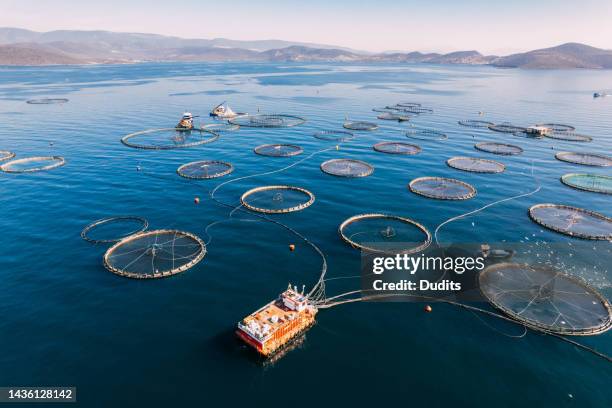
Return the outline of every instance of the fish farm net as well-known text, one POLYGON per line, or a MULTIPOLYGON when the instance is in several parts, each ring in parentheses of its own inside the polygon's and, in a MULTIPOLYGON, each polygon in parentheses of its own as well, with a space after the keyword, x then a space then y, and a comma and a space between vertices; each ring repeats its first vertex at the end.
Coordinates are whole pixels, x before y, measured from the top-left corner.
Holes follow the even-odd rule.
POLYGON ((379 152, 391 154, 410 155, 414 155, 420 153, 422 149, 417 145, 407 143, 397 142, 381 142, 374 145, 373 149, 379 152))
POLYGON ((241 197, 241 201, 242 205, 250 210, 262 213, 275 214, 294 212, 302 210, 313 204, 315 200, 314 194, 304 188, 284 185, 273 185, 254 188, 244 193, 241 197))
POLYGON ((343 124, 343 127, 350 130, 363 131, 372 131, 378 129, 378 125, 374 123, 365 121, 348 121, 343 124))
POLYGON ((473 128, 489 128, 490 126, 494 126, 494 123, 486 121, 480 120, 461 120, 457 122, 460 125, 473 128))
POLYGON ((33 99, 26 101, 26 103, 31 104, 60 104, 67 103, 69 100, 65 98, 43 98, 41 99, 33 99))
POLYGON ((402 108, 418 108, 422 106, 421 103, 411 102, 399 102, 401 103, 397 103, 396 106, 402 108))
POLYGON ((383 120, 397 121, 400 122, 405 121, 409 121, 411 117, 407 115, 403 115, 398 113, 384 112, 377 116, 378 119, 383 120))
POLYGON ((559 140, 571 141, 578 142, 590 142, 593 140, 592 137, 572 132, 573 131, 567 131, 565 132, 558 132, 546 133, 544 136, 548 138, 559 140))
POLYGON ((382 214, 363 214, 350 217, 339 226, 339 233, 342 239, 355 248, 376 253, 395 253, 410 254, 425 250, 431 243, 431 233, 421 224, 408 218, 398 216, 382 214))
POLYGON ((560 152, 555 155, 556 159, 567 162, 577 164, 589 166, 604 167, 612 166, 612 158, 608 156, 599 154, 588 153, 570 152, 560 152))
POLYGON ((501 155, 518 155, 523 153, 523 149, 518 146, 508 144, 491 142, 483 142, 475 145, 474 147, 478 150, 490 153, 501 155))
POLYGON ((208 179, 220 177, 228 174, 232 172, 234 168, 233 168, 232 164, 221 161, 197 161, 182 165, 177 170, 177 172, 180 176, 191 179, 208 179))
POLYGON ((110 271, 118 275, 138 279, 146 279, 166 277, 183 272, 191 268, 202 260, 206 253, 205 243, 198 237, 190 233, 176 230, 154 230, 129 236, 121 240, 108 249, 103 258, 104 266, 110 271))
POLYGON ((432 129, 411 129, 406 132, 406 136, 416 139, 423 140, 437 140, 439 141, 448 139, 448 137, 445 133, 432 129))
POLYGON ((303 153, 303 149, 300 146, 288 144, 269 144, 265 145, 261 145, 255 148, 254 151, 257 155, 276 157, 286 157, 295 156, 303 153))
POLYGON ((608 301, 594 289, 578 279, 547 266, 537 266, 513 263, 500 263, 488 267, 479 274, 479 285, 483 294, 492 305, 513 319, 528 327, 545 332, 566 335, 592 335, 602 333, 609 329, 612 323, 612 310, 608 301))
POLYGON ((60 156, 40 156, 38 157, 29 157, 10 161, 5 163, 0 166, 1 171, 9 173, 29 173, 49 170, 63 166, 66 162, 64 158, 60 156))
POLYGON ((212 123, 214 124, 209 124, 202 126, 202 129, 208 130, 216 133, 231 132, 236 131, 240 129, 240 126, 238 125, 233 124, 229 123, 212 123))
POLYGON ((447 160, 447 165, 453 168, 464 171, 480 173, 502 173, 505 169, 505 165, 499 162, 491 160, 477 158, 463 157, 454 157, 447 160))
POLYGON ((612 194, 612 177, 610 176, 590 174, 579 174, 574 173, 570 174, 567 174, 561 177, 561 181, 566 185, 580 190, 608 194, 612 194))
POLYGON ((425 107, 419 106, 415 106, 411 107, 404 107, 403 110, 405 112, 416 114, 430 113, 434 113, 433 109, 425 107))
POLYGON ((350 140, 354 138, 354 134, 350 132, 346 131, 338 130, 328 130, 324 131, 319 131, 314 133, 314 137, 321 140, 331 141, 338 142, 344 142, 350 140))
POLYGON ((546 123, 542 124, 538 124, 534 126, 550 129, 553 132, 560 132, 558 133, 567 132, 573 132, 577 129, 573 126, 564 124, 550 123, 546 123))
POLYGON ((511 124, 505 123, 501 123, 503 124, 496 124, 488 126, 489 129, 493 131, 504 133, 523 133, 527 130, 526 129, 525 127, 516 126, 511 124))
POLYGON ((239 116, 229 119, 229 123, 245 127, 279 128, 292 127, 305 123, 306 119, 298 116, 283 114, 260 114, 256 115, 251 115, 239 116))
POLYGON ((595 240, 612 240, 612 218, 596 212, 580 208, 563 205, 549 204, 539 204, 532 206, 529 210, 529 216, 535 222, 547 228, 559 233, 579 238, 595 240))
POLYGON ((382 113, 386 113, 390 112, 393 113, 399 110, 393 107, 384 107, 382 108, 373 108, 372 111, 382 113))
POLYGON ((136 216, 119 216, 115 217, 110 217, 94 221, 83 229, 80 236, 86 241, 93 243, 106 243, 117 242, 129 236, 145 231, 148 227, 148 223, 146 219, 136 216))
POLYGON ((0 150, 0 162, 8 160, 14 157, 15 157, 15 153, 8 151, 0 150))
POLYGON ((219 138, 219 134, 210 130, 202 129, 187 130, 174 128, 165 128, 161 129, 153 129, 132 133, 125 136, 120 141, 128 147, 151 150, 165 150, 181 148, 188 148, 213 142, 219 138))
POLYGON ((455 179, 436 177, 421 177, 411 181, 408 188, 415 193, 430 198, 448 200, 464 200, 472 198, 476 195, 476 189, 469 184, 455 179))
POLYGON ((328 174, 340 177, 354 178, 361 177, 366 177, 372 174, 374 170, 373 166, 363 161, 352 159, 332 159, 322 163, 320 167, 322 171, 328 174))

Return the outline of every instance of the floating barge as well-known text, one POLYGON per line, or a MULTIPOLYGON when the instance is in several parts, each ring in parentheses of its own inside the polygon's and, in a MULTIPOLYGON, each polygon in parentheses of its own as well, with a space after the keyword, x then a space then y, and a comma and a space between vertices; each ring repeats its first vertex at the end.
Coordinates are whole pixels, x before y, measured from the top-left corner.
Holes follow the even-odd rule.
POLYGON ((279 297, 248 316, 238 323, 236 333, 240 339, 252 347, 262 356, 269 357, 290 344, 297 337, 304 332, 314 324, 317 308, 309 302, 305 295, 290 286, 279 297))

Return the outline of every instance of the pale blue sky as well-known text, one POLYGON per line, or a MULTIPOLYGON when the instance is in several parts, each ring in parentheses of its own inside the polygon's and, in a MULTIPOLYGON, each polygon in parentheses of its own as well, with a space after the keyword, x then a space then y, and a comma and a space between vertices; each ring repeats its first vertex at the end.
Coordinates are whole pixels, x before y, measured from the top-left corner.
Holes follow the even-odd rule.
POLYGON ((128 32, 144 32, 195 38, 221 37, 244 40, 265 39, 279 39, 333 44, 372 51, 397 50, 445 51, 474 49, 487 53, 504 53, 546 47, 572 41, 585 43, 602 48, 612 49, 612 0, 518 0, 501 2, 493 0, 432 0, 428 1, 318 0, 215 0, 132 1, 38 0, 0 0, 0 26, 20 27, 41 31, 60 29, 98 29, 128 32))

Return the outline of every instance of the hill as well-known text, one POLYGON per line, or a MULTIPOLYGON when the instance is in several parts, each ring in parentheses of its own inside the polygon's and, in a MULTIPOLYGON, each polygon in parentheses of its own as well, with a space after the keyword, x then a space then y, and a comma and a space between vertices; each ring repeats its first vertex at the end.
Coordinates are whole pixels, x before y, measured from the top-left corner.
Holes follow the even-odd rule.
POLYGON ((568 43, 555 47, 536 50, 524 53, 520 53, 498 58, 491 63, 495 66, 504 67, 539 69, 585 68, 596 69, 612 69, 612 51, 600 49, 586 45, 577 43, 568 43))

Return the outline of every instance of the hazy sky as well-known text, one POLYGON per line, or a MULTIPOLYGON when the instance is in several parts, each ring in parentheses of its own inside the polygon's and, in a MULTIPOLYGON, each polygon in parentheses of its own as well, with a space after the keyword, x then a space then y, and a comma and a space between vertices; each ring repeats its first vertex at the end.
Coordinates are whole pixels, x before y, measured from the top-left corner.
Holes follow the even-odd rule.
POLYGON ((547 47, 566 42, 582 42, 601 48, 612 49, 612 0, 432 0, 426 1, 360 0, 176 0, 168 1, 122 0, 89 1, 85 0, 0 0, 0 26, 20 27, 40 31, 60 29, 100 29, 113 31, 154 33, 193 38, 208 38, 221 37, 244 40, 263 39, 277 39, 332 44, 373 51, 400 50, 445 51, 475 49, 487 53, 503 53, 547 47))

